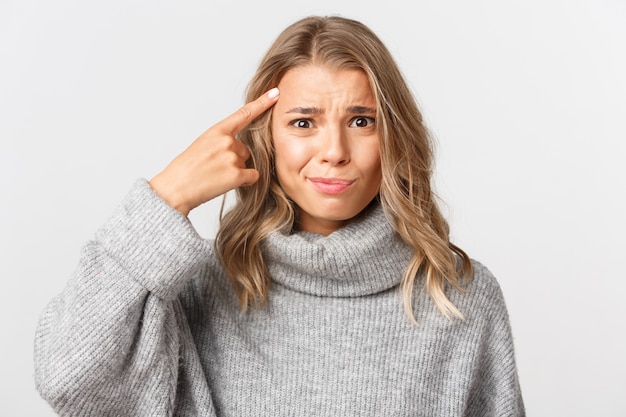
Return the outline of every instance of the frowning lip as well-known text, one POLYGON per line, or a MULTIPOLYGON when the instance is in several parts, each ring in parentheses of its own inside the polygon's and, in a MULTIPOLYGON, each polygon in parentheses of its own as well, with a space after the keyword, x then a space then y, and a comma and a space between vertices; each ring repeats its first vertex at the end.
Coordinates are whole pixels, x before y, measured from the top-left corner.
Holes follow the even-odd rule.
POLYGON ((339 178, 313 177, 308 177, 308 181, 319 191, 326 194, 338 194, 344 191, 350 187, 356 180, 352 180, 339 178))

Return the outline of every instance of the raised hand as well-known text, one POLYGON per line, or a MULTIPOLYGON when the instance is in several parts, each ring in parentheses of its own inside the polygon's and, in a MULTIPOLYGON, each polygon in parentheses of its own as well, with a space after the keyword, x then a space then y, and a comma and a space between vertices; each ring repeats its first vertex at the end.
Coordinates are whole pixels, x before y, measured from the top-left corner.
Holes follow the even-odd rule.
POLYGON ((201 135, 184 151, 178 156, 161 172, 150 181, 150 185, 159 196, 185 216, 194 208, 216 197, 236 188, 253 184, 259 179, 259 173, 254 169, 246 168, 246 162, 250 156, 248 149, 235 137, 239 132, 256 118, 277 102, 279 93, 278 89, 274 88, 255 100, 246 104, 237 111, 208 129, 201 135))

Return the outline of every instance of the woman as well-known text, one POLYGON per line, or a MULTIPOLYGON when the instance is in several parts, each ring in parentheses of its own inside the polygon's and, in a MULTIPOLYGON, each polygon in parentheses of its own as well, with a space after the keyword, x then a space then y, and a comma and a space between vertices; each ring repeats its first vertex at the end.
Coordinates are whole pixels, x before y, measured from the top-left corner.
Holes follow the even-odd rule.
POLYGON ((248 88, 248 104, 204 133, 149 182, 139 179, 117 211, 82 251, 79 267, 63 293, 49 304, 40 321, 35 344, 37 388, 59 414, 76 416, 347 415, 412 415, 429 416, 524 415, 516 369, 510 328, 502 293, 490 272, 450 242, 447 223, 437 208, 430 185, 432 158, 428 134, 416 104, 392 57, 376 35, 359 22, 339 17, 308 17, 289 26, 268 50, 248 88), (234 208, 223 217, 215 243, 200 238, 185 216, 194 208, 234 188, 239 198, 234 208))

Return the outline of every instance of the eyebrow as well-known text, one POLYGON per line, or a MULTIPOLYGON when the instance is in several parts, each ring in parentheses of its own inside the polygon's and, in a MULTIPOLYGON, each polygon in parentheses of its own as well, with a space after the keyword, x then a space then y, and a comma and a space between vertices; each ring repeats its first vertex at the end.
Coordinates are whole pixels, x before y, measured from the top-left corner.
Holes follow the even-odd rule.
MULTIPOLYGON (((295 107, 286 111, 286 113, 294 113, 306 115, 310 115, 323 114, 324 112, 322 108, 316 107, 295 107)), ((370 107, 362 106, 350 106, 346 109, 349 114, 376 114, 376 109, 370 107)))

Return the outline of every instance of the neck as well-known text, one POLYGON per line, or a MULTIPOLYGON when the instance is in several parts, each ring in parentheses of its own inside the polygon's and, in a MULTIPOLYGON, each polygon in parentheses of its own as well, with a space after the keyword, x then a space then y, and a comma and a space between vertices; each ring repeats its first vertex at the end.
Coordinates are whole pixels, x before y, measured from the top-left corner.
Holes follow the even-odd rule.
POLYGON ((360 296, 387 290, 398 285, 411 258, 413 252, 400 238, 390 224, 379 204, 375 204, 361 215, 355 218, 347 225, 327 235, 305 231, 300 231, 287 235, 276 232, 266 238, 264 255, 273 281, 298 291, 323 296, 360 296))

